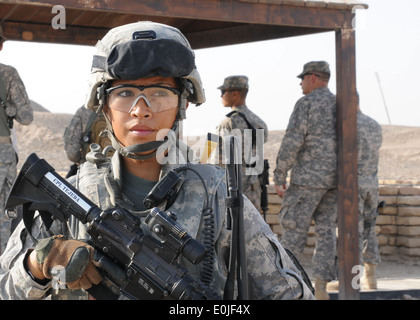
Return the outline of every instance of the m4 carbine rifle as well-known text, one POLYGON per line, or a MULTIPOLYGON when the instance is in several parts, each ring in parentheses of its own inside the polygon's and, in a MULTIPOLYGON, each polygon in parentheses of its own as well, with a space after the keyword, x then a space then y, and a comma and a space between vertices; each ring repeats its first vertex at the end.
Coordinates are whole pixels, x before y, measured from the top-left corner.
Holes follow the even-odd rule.
MULTIPOLYGON (((103 211, 54 171, 48 163, 33 153, 28 158, 24 164, 9 194, 6 205, 6 210, 12 210, 18 206, 23 204, 24 212, 24 221, 29 234, 35 210, 39 212, 43 220, 52 222, 51 216, 63 222, 73 216, 82 223, 88 225, 87 232, 91 238, 89 242, 94 248, 108 258, 123 271, 123 277, 113 278, 111 274, 103 272, 104 277, 115 285, 123 296, 133 300, 154 299, 201 300, 218 299, 205 285, 189 276, 185 268, 176 261, 181 254, 192 263, 197 264, 202 260, 207 251, 201 243, 194 239, 175 221, 174 217, 154 207, 144 221, 150 230, 150 234, 145 234, 140 227, 141 223, 140 219, 123 208, 114 208, 103 211)), ((95 297, 101 299, 116 299, 119 295, 111 294, 111 290, 103 291, 106 287, 102 285, 101 289, 87 290, 95 297)))

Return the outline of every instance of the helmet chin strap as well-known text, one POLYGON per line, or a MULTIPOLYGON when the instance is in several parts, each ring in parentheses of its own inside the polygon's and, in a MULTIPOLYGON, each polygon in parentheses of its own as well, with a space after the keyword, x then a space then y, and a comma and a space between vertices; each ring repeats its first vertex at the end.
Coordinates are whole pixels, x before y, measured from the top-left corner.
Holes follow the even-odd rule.
MULTIPOLYGON (((165 143, 164 150, 169 149, 172 143, 166 135, 163 140, 152 141, 145 143, 141 144, 137 144, 124 147, 122 146, 115 136, 110 123, 108 117, 104 114, 106 122, 108 127, 107 134, 111 141, 113 148, 119 153, 123 156, 138 160, 145 160, 156 156, 158 149, 162 150, 162 147, 165 143), (154 151, 147 154, 139 154, 150 151, 154 151)), ((171 130, 175 132, 175 136, 179 135, 178 134, 179 128, 179 121, 180 120, 176 119, 171 129, 171 130)))

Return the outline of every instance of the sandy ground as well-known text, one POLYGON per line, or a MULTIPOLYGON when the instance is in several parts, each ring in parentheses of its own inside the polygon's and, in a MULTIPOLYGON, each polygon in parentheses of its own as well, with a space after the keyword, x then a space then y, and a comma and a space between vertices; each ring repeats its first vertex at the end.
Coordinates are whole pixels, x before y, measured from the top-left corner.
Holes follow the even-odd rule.
MULTIPOLYGON (((32 124, 28 126, 22 126, 18 124, 15 127, 19 145, 20 166, 29 154, 33 152, 37 153, 39 157, 44 158, 58 171, 67 171, 71 163, 66 157, 64 150, 62 137, 66 126, 69 122, 72 116, 71 114, 55 114, 47 112, 35 112, 34 120, 32 124)), ((383 128, 383 144, 380 151, 379 178, 385 180, 420 180, 420 127, 389 126, 385 125, 383 128)), ((275 159, 284 135, 284 131, 270 131, 268 141, 264 146, 265 157, 269 159, 270 165, 270 171, 274 170, 275 159)))

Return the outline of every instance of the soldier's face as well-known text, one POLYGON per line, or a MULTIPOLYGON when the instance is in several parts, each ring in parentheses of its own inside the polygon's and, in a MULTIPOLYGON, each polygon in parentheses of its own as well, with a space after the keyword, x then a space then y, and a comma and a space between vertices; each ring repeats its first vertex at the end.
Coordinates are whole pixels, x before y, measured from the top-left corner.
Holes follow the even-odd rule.
MULTIPOLYGON (((159 112, 153 112, 151 108, 147 106, 145 99, 139 99, 134 107, 128 111, 130 112, 113 109, 112 101, 108 101, 107 110, 107 115, 110 120, 116 137, 123 146, 127 146, 137 144, 141 144, 162 139, 167 132, 171 129, 176 118, 178 107, 159 112)), ((149 86, 153 85, 164 86, 172 88, 176 88, 176 82, 174 78, 162 77, 152 77, 150 78, 143 78, 136 80, 114 80, 111 85, 113 87, 124 84, 129 84, 139 86, 149 86)))
POLYGON ((308 75, 303 76, 303 77, 300 84, 302 89, 302 93, 305 95, 311 92, 311 75, 308 74, 308 75))
POLYGON ((234 95, 234 91, 222 90, 221 93, 221 100, 224 107, 231 107, 233 104, 234 95))

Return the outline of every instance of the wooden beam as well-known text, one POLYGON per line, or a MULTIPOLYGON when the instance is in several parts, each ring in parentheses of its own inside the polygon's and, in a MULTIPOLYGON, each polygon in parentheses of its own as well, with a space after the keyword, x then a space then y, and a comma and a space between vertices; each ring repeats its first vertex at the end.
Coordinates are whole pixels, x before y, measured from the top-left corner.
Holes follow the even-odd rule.
POLYGON ((85 9, 97 11, 109 11, 130 14, 136 13, 140 15, 172 17, 180 18, 247 23, 308 27, 332 29, 339 28, 350 28, 349 22, 353 14, 350 10, 336 9, 325 7, 312 7, 262 3, 258 2, 251 3, 232 0, 179 0, 175 1, 171 0, 144 0, 140 1, 134 0, 110 0, 106 1, 98 0, 54 0, 18 0, 12 1, 4 0, 0 0, 0 3, 12 3, 32 5, 62 5, 66 8, 81 9, 85 9))
POLYGON ((359 265, 359 246, 358 223, 357 166, 357 124, 355 54, 355 33, 354 29, 337 29, 336 35, 337 101, 337 132, 338 154, 338 243, 337 247, 339 267, 339 299, 348 300, 356 300, 360 299, 359 288, 354 280, 356 274, 353 268, 359 265))
POLYGON ((33 24, 27 23, 7 22, 2 24, 5 36, 10 40, 22 41, 41 42, 63 44, 86 45, 95 45, 97 41, 105 35, 108 29, 100 28, 84 27, 66 26, 66 29, 60 29, 56 30, 51 27, 51 24, 33 24))
POLYGON ((299 28, 276 26, 266 25, 244 24, 246 25, 241 25, 199 32, 184 33, 193 48, 197 49, 229 45, 247 43, 257 41, 270 40, 288 37, 311 34, 329 31, 324 29, 308 28, 299 28))

